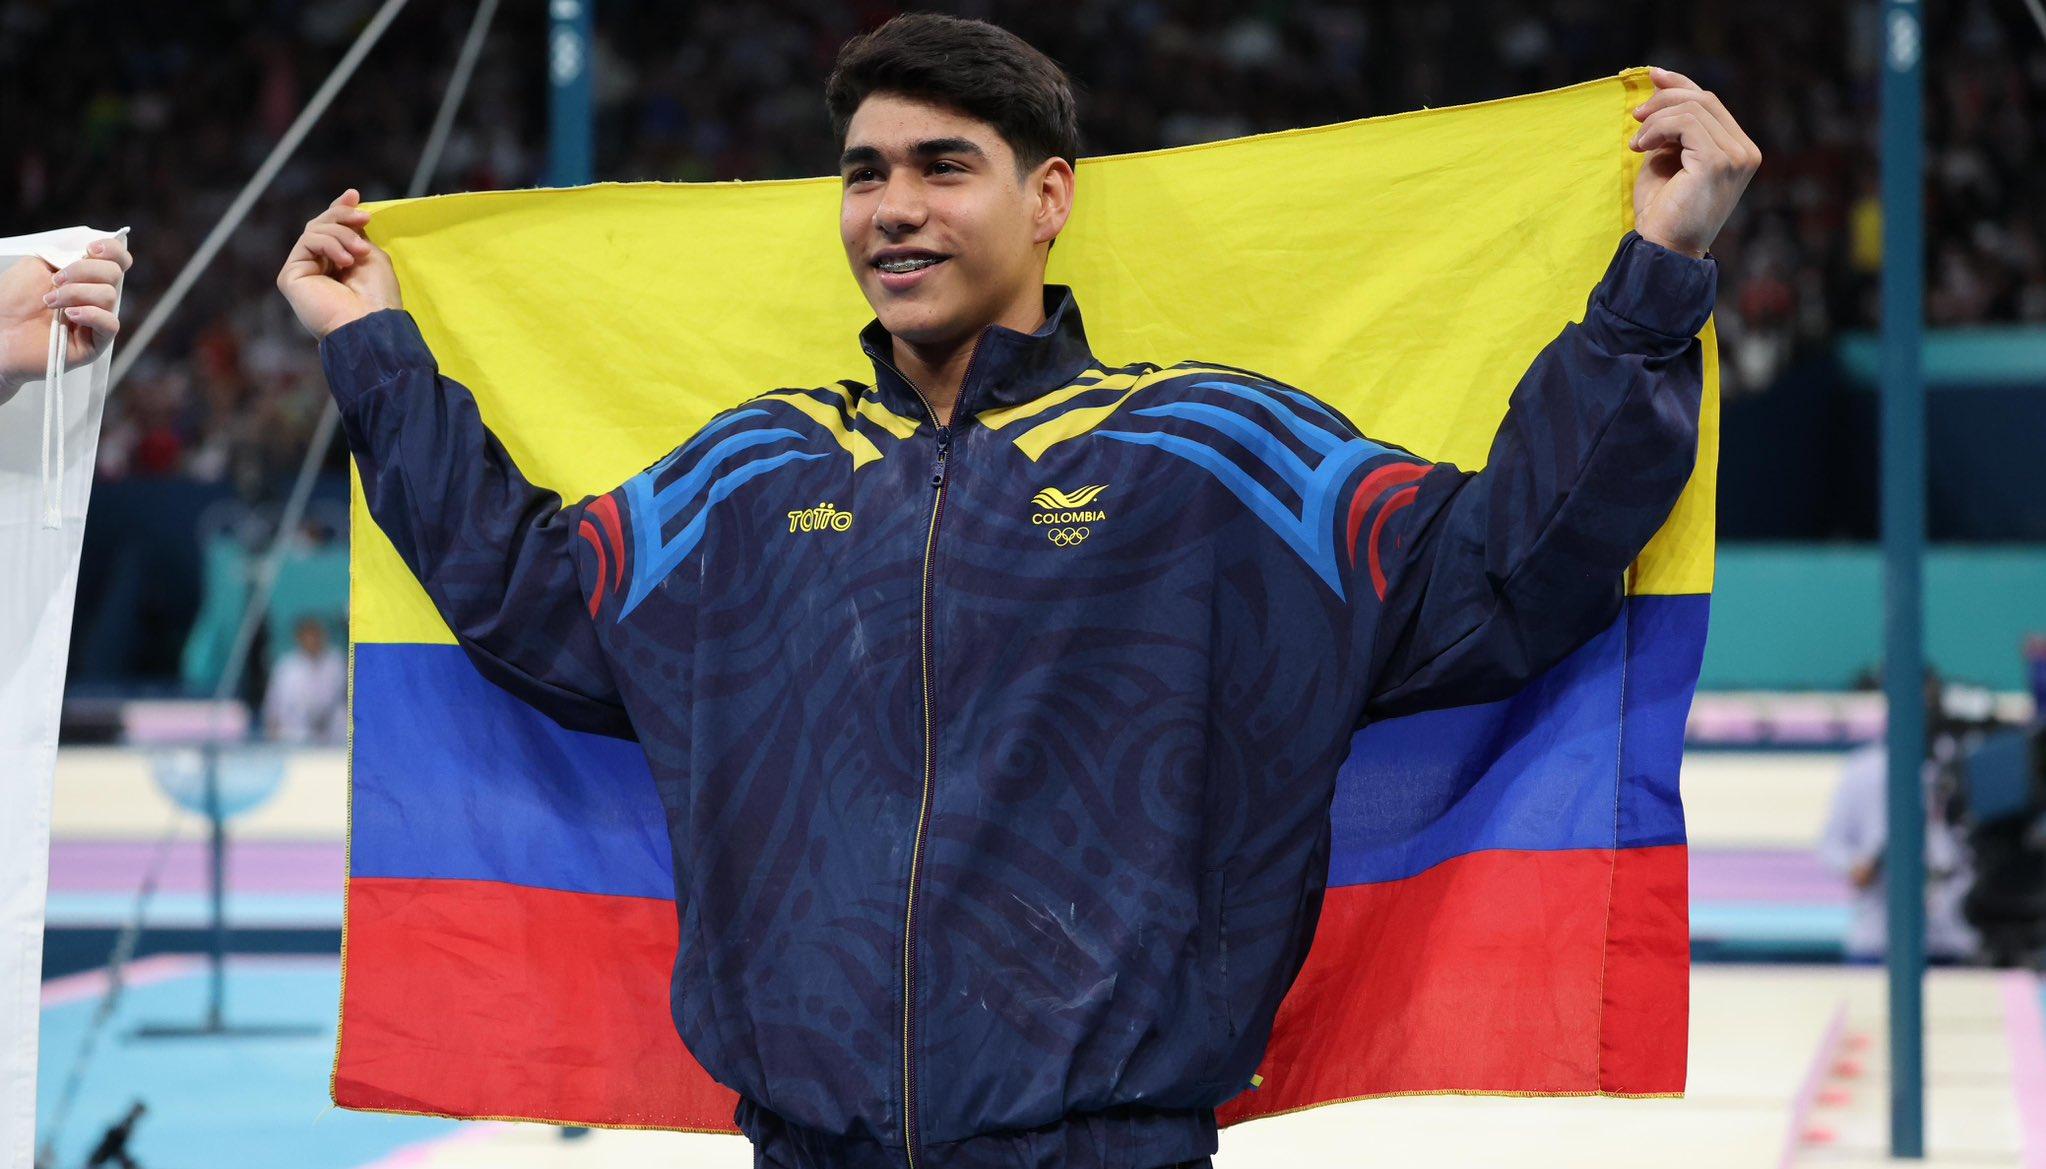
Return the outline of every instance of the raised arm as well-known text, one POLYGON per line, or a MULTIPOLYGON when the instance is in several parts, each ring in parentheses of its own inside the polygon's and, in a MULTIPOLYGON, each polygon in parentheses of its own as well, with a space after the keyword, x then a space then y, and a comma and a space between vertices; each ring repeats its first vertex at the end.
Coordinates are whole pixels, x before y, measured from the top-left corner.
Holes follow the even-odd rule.
POLYGON ((1673 507, 1694 466, 1703 364, 1696 333, 1711 311, 1716 281, 1713 261, 1682 256, 1629 232, 1590 299, 1583 322, 1570 324, 1537 356, 1515 389, 1482 471, 1392 459, 1365 467, 1352 503, 1360 532, 1368 532, 1370 588, 1382 599, 1375 627, 1367 715, 1378 717, 1504 697, 1611 623, 1622 601, 1624 572, 1673 507))
POLYGON ((1482 472, 1396 464, 1367 468, 1352 501, 1353 534, 1367 522, 1371 585, 1383 601, 1375 625, 1366 717, 1488 700, 1510 693, 1610 624, 1623 598, 1625 570, 1673 508, 1694 465, 1703 370, 1698 333, 1714 306, 1717 272, 1708 250, 1762 161, 1760 152, 1716 96, 1679 73, 1651 68, 1654 94, 1633 112, 1642 127, 1629 145, 1644 156, 1633 191, 1636 231, 1624 236, 1580 323, 1570 324, 1536 359, 1519 382, 1482 472))
POLYGON ((354 208, 351 190, 307 227, 278 281, 301 319, 321 340, 321 357, 361 479, 369 509, 481 673, 568 728, 628 738, 634 736, 609 664, 588 614, 582 580, 581 503, 565 507, 560 497, 529 482, 482 420, 474 398, 464 386, 443 375, 411 316, 402 309, 388 258, 356 230, 368 216, 354 208))

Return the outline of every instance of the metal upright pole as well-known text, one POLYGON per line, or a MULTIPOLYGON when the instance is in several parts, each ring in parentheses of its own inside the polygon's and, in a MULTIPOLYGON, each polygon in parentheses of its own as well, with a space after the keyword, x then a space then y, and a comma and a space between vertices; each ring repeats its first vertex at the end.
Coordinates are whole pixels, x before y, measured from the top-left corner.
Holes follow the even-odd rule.
POLYGON ((1888 769, 1886 872, 1891 1090, 1891 1152, 1896 1158, 1924 1157, 1923 1010, 1925 896, 1923 765, 1926 739, 1921 566, 1925 536, 1925 408, 1920 356, 1923 315, 1922 106, 1923 9, 1917 0, 1884 0, 1881 185, 1883 234, 1882 315, 1881 520, 1885 567, 1885 675, 1888 769))
MULTIPOLYGON (((547 185, 558 187, 577 186, 593 182, 594 105, 592 100, 591 69, 594 0, 549 0, 550 24, 548 51, 548 73, 550 88, 550 161, 547 185)), ((559 1130, 562 1139, 577 1139, 587 1135, 587 1129, 569 1127, 559 1130)))
POLYGON ((207 1019, 201 1031, 218 1034, 224 1033, 226 937, 227 929, 224 912, 226 836, 220 772, 221 744, 213 740, 204 746, 205 774, 205 794, 209 824, 209 885, 211 920, 209 965, 210 971, 207 1019))
POLYGON ((548 186, 574 186, 592 182, 593 105, 590 72, 593 37, 593 0, 549 0, 550 24, 548 48, 548 73, 550 88, 550 159, 548 186))

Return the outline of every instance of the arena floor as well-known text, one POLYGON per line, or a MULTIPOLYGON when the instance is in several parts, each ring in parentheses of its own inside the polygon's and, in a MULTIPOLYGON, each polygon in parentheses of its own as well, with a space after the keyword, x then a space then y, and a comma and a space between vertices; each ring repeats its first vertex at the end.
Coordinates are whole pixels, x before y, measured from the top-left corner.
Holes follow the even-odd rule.
MULTIPOLYGON (((1357 1102, 1225 1129, 1218 1169, 1333 1165, 1712 1168, 1885 1165, 1887 1092, 1883 971, 1833 962, 1846 918, 1845 890, 1810 854, 1838 762, 1828 753, 1706 753, 1686 758, 1684 790, 1691 841, 1694 948, 1702 958, 1770 954, 1777 962, 1702 961, 1694 967, 1690 1089, 1683 1100, 1416 1098, 1357 1102)), ((743 1169, 751 1154, 742 1138, 600 1130, 571 1140, 551 1126, 460 1122, 337 1111, 326 1100, 340 975, 335 957, 344 867, 345 773, 338 753, 311 752, 295 763, 282 792, 238 823, 230 856, 228 913, 241 949, 323 949, 325 953, 238 955, 230 961, 229 1022, 297 1028, 291 1035, 224 1039, 136 1039, 137 1027, 198 1022, 205 1008, 206 965, 191 954, 152 953, 129 968, 128 991, 106 1029, 60 1143, 57 1165, 80 1165, 93 1140, 138 1098, 149 1105, 132 1150, 148 1169, 222 1165, 336 1169, 500 1169, 665 1166, 743 1169)), ((181 825, 149 913, 148 951, 200 945, 207 908, 200 824, 170 810, 135 752, 68 750, 59 763, 39 1105, 45 1126, 106 984, 100 969, 113 928, 133 912, 136 890, 167 823, 181 825)), ((1935 1169, 2046 1169, 2046 1035, 2039 982, 2029 974, 1941 968, 1928 979, 1928 1138, 1935 1169)))
MULTIPOLYGON (((1845 1169, 1886 1163, 1883 973, 1875 968, 1714 965, 1695 970, 1690 1087, 1681 1100, 1418 1098, 1360 1102, 1258 1121, 1224 1131, 1218 1169, 1311 1165, 1470 1166, 1510 1163, 1523 1169, 1656 1164, 1664 1169, 1817 1166, 1845 1169)), ((227 1039, 142 1039, 133 1034, 141 1026, 196 1022, 203 1012, 206 967, 197 957, 157 956, 138 962, 121 1008, 110 1022, 59 1150, 59 1164, 78 1164, 97 1134, 138 1098, 150 1105, 132 1148, 142 1166, 290 1165, 297 1169, 572 1169, 583 1166, 742 1169, 752 1162, 741 1138, 600 1130, 572 1140, 550 1126, 446 1121, 344 1112, 326 1104, 339 968, 325 958, 239 957, 232 961, 229 995, 231 1024, 302 1028, 297 1034, 227 1039)), ((1986 1169, 2046 1165, 2046 1040, 2039 983, 2028 974, 1938 969, 1928 989, 1930 1165, 1986 1169)), ((105 983, 96 971, 54 979, 44 987, 43 1107, 47 1117, 105 983)))

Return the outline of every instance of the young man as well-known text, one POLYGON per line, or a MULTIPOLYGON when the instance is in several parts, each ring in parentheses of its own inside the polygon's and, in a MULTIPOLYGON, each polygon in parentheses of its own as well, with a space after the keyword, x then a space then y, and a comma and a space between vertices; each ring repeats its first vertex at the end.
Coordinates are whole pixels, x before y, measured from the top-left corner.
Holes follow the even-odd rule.
POLYGON ((1047 254, 1072 209, 1077 132, 1073 99, 1059 67, 1009 33, 978 22, 916 13, 845 45, 826 92, 843 150, 842 243, 876 318, 860 332, 872 380, 766 393, 723 411, 673 452, 614 491, 569 505, 528 483, 424 345, 350 190, 306 227, 278 282, 316 336, 372 511, 482 672, 567 726, 639 740, 669 815, 682 939, 673 978, 674 1020, 695 1058, 742 1097, 736 1116, 763 1166, 1130 1169, 1205 1163, 1216 1147, 1214 1108, 1247 1086, 1314 930, 1325 884, 1332 785, 1355 728, 1371 718, 1504 696, 1612 621, 1627 566, 1665 517, 1694 465, 1703 327, 1716 287, 1707 249, 1759 159, 1716 98, 1669 72, 1643 110, 1638 217, 1586 309, 1532 364, 1480 474, 1375 443, 1310 395, 1241 369, 1195 362, 1106 366, 1091 353, 1071 289, 1043 283, 1047 254))

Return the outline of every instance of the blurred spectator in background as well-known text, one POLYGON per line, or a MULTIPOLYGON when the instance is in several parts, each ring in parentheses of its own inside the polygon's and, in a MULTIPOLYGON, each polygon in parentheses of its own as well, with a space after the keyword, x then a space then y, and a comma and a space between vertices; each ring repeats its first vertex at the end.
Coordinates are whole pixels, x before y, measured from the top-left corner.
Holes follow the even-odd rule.
POLYGON ((273 665, 263 703, 263 723, 266 734, 273 740, 290 743, 338 743, 344 741, 347 673, 342 654, 330 644, 326 623, 319 618, 306 615, 296 625, 294 646, 273 665))
MULTIPOLYGON (((1852 914, 1844 949, 1850 962, 1881 961, 1887 945, 1887 897, 1884 864, 1887 844, 1888 754, 1884 743, 1878 742, 1855 750, 1846 758, 1819 844, 1820 859, 1846 877, 1853 889, 1852 914)), ((1944 732, 1940 684, 1935 676, 1927 679, 1926 759, 1921 769, 1925 797, 1926 953, 1931 960, 1966 961, 1977 955, 1979 939, 1963 917, 1962 904, 1973 880, 1972 866, 1958 814, 1956 776, 1952 766, 1959 747, 1954 735, 1944 732)))

